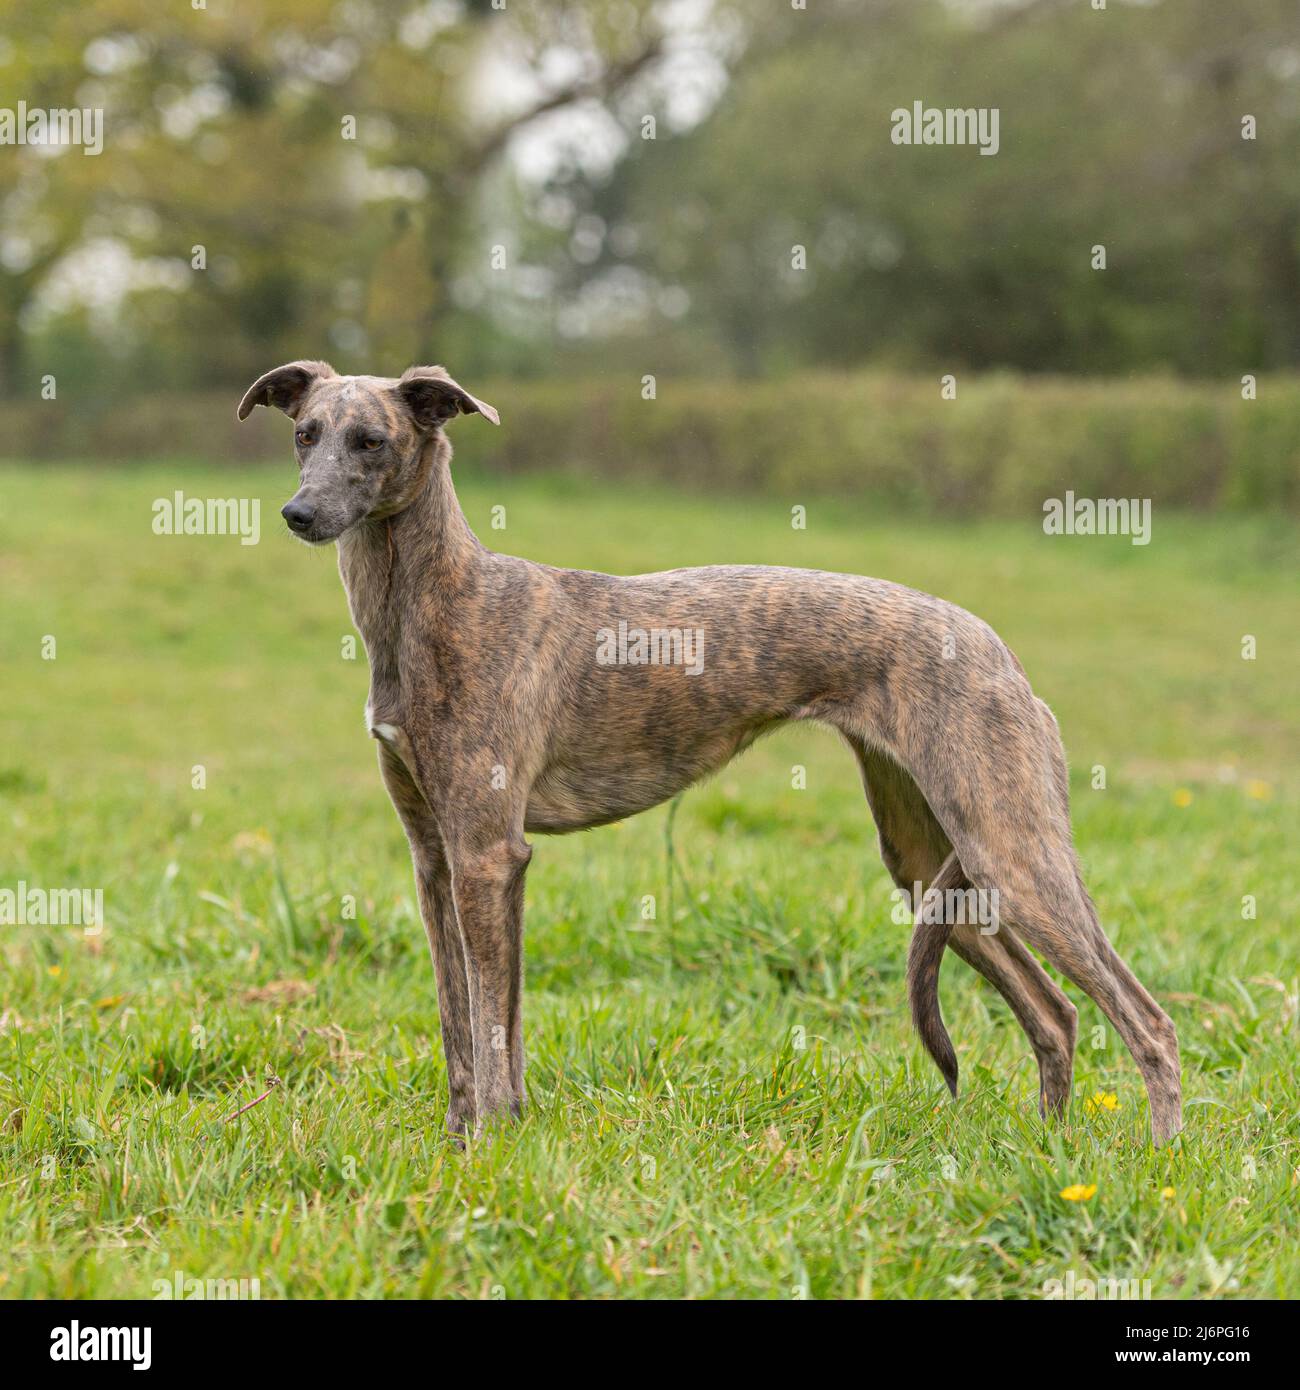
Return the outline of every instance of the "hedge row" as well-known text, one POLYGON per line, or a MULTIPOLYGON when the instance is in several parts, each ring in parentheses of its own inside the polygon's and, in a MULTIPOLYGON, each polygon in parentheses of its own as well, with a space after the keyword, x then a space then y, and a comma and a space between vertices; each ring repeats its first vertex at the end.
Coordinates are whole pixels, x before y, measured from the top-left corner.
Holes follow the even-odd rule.
MULTIPOLYGON (((769 382, 691 383, 660 378, 654 400, 643 399, 641 381, 473 382, 473 390, 498 406, 504 423, 498 432, 466 419, 454 428, 459 468, 506 474, 539 471, 668 482, 687 488, 770 492, 796 499, 805 495, 863 495, 897 508, 933 512, 1018 512, 1071 489, 1079 497, 1139 497, 1192 509, 1300 509, 1300 378, 1261 378, 1255 400, 1245 400, 1235 379, 1220 384, 1167 379, 1069 380, 998 375, 958 379, 955 399, 942 399, 938 378, 819 374, 769 382)), ((210 461, 286 458, 290 445, 286 421, 264 410, 242 425, 234 419, 237 393, 143 398, 91 407, 68 400, 0 405, 4 457, 119 461, 156 457, 210 461)))

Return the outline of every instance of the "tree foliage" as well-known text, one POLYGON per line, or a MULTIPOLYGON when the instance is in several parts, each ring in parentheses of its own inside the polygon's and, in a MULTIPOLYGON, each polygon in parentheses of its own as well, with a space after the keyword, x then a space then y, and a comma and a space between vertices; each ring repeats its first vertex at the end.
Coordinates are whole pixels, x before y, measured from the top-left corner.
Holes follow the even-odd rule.
POLYGON ((102 155, 0 146, 0 374, 9 393, 30 397, 44 371, 73 372, 87 394, 236 384, 269 360, 326 354, 346 369, 447 357, 471 372, 609 370, 773 374, 808 365, 972 366, 1093 372, 1162 368, 1204 374, 1292 367, 1300 356, 1300 19, 1294 0, 1108 0, 855 0, 572 3, 556 0, 363 0, 145 5, 142 0, 1 0, 0 73, 12 104, 101 107, 107 125, 102 155), (926 106, 998 109, 1000 150, 893 144, 890 113, 921 100, 926 106), (539 175, 513 159, 519 137, 572 114, 597 113, 612 134, 606 158, 595 159, 591 120, 554 135, 552 167, 539 175), (730 78, 701 120, 674 115, 691 83, 689 38, 730 78))

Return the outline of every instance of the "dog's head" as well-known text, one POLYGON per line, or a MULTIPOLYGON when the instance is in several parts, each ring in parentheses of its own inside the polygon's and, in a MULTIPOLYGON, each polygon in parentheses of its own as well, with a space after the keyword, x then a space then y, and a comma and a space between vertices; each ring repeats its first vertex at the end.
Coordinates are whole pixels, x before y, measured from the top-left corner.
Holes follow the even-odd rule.
POLYGON ((410 503, 425 479, 425 451, 449 420, 461 413, 479 413, 497 425, 498 412, 460 387, 441 367, 411 367, 399 379, 364 376, 338 376, 326 362, 296 361, 279 367, 257 379, 241 400, 237 415, 243 421, 257 405, 277 407, 295 421, 295 445, 300 474, 299 489, 281 511, 292 533, 312 544, 329 543, 359 521, 392 515, 410 503))

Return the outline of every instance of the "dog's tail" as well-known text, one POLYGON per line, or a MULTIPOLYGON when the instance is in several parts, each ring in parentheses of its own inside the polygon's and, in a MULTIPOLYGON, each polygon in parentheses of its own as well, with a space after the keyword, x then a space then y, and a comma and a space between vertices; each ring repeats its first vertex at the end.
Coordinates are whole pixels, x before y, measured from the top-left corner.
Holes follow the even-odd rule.
POLYGON ((938 979, 941 962, 953 925, 943 908, 945 895, 949 890, 969 887, 955 851, 946 859, 916 909, 914 927, 909 949, 907 969, 908 992, 912 1019, 925 1047, 939 1068, 953 1096, 957 1094, 958 1065, 953 1044, 942 1019, 938 993, 938 979))

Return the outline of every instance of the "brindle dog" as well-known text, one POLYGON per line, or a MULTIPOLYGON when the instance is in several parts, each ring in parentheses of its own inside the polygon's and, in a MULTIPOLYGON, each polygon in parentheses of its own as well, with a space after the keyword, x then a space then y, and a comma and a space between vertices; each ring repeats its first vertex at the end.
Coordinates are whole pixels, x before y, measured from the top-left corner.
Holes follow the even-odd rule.
POLYGON ((1180 1065, 1174 1025, 1112 949, 1082 882, 1071 836, 1065 759, 1056 723, 1011 652, 985 623, 945 601, 878 579, 774 567, 722 566, 625 577, 554 568, 485 550, 466 523, 453 489, 444 426, 460 413, 499 417, 437 367, 412 367, 400 379, 338 375, 324 362, 296 361, 265 374, 245 393, 238 414, 273 405, 294 419, 301 486, 282 512, 293 534, 314 545, 337 540, 340 572, 372 669, 367 725, 379 744, 380 769, 411 846, 420 905, 435 964, 450 1095, 447 1128, 460 1135, 520 1110, 525 1094, 521 1019, 523 878, 532 853, 525 832, 563 833, 617 821, 671 798, 786 720, 819 720, 837 729, 856 755, 889 873, 915 899, 912 886, 980 890, 999 905, 996 931, 953 921, 954 912, 918 912, 907 971, 914 1019, 954 1093, 957 1063, 937 1006, 938 962, 948 945, 1005 996, 1038 1057, 1042 1113, 1061 1112, 1070 1094, 1077 1011, 1024 945, 1025 941, 1094 999, 1130 1048, 1146 1082, 1155 1141, 1167 1140, 1181 1129, 1180 1065), (645 634, 694 635, 694 664, 643 664, 645 634))

